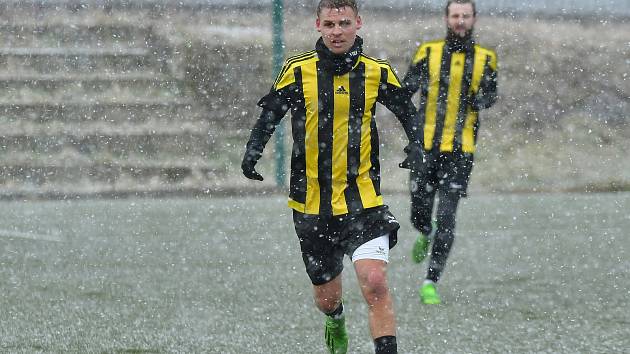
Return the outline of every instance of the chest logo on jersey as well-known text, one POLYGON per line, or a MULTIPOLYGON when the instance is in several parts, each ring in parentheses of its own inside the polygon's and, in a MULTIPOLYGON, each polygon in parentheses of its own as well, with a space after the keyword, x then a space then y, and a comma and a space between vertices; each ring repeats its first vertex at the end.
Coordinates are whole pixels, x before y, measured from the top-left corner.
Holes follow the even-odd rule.
POLYGON ((345 86, 339 86, 335 92, 337 94, 347 95, 349 94, 347 90, 343 87, 345 86))

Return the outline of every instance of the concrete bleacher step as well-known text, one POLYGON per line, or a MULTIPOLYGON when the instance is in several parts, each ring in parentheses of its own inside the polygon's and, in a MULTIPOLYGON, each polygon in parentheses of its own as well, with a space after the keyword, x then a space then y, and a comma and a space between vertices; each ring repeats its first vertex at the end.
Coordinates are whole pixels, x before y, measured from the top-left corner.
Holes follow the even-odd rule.
POLYGON ((190 131, 179 131, 172 129, 167 131, 149 132, 95 132, 79 133, 39 134, 35 133, 21 134, 4 134, 0 136, 0 154, 7 162, 12 159, 12 154, 28 154, 46 156, 52 156, 60 153, 67 149, 72 149, 88 157, 101 155, 126 156, 135 156, 149 158, 165 158, 169 156, 185 156, 192 155, 201 156, 215 152, 215 144, 207 132, 202 130, 190 131))
POLYGON ((123 73, 143 71, 147 71, 147 68, 151 68, 150 72, 159 72, 163 70, 158 66, 158 59, 147 48, 74 48, 53 47, 49 48, 17 47, 14 48, 0 48, 0 74, 13 73, 23 75, 60 73, 91 74, 95 72, 112 73, 123 73))
POLYGON ((40 78, 33 76, 23 76, 4 79, 0 78, 0 102, 22 102, 28 100, 50 100, 61 102, 65 100, 94 101, 110 101, 114 98, 123 97, 132 97, 138 100, 157 98, 178 97, 183 93, 184 86, 179 80, 160 77, 151 77, 109 78, 105 76, 101 77, 88 75, 84 79, 78 76, 68 77, 59 76, 55 77, 44 76, 40 78))
POLYGON ((165 88, 181 84, 180 80, 174 79, 163 74, 159 74, 140 72, 132 73, 116 73, 74 74, 49 74, 27 75, 16 75, 0 74, 0 89, 8 90, 13 89, 18 89, 23 87, 34 88, 39 88, 47 90, 62 90, 68 85, 72 84, 86 88, 96 90, 106 90, 113 86, 124 87, 140 86, 141 87, 158 87, 165 88))
POLYGON ((102 121, 112 123, 121 123, 130 122, 143 123, 149 120, 156 119, 168 122, 176 121, 181 122, 204 119, 206 113, 198 109, 193 101, 185 98, 178 97, 174 99, 143 101, 127 98, 114 101, 88 102, 71 101, 61 102, 52 101, 42 102, 0 102, 0 123, 6 123, 15 121, 40 123, 53 121, 74 122, 81 122, 102 121))
POLYGON ((12 25, 6 24, 0 25, 0 46, 7 48, 34 47, 97 48, 111 47, 124 48, 138 48, 147 46, 147 42, 151 37, 151 28, 128 24, 102 24, 94 25, 75 23, 67 24, 49 24, 45 25, 33 24, 26 24, 12 25))
POLYGON ((35 122, 19 120, 10 121, 2 123, 3 131, 2 137, 8 138, 12 137, 33 136, 41 137, 46 136, 56 136, 67 135, 71 136, 94 135, 107 135, 111 136, 128 135, 148 135, 157 134, 166 135, 187 134, 191 133, 196 134, 203 134, 207 135, 210 128, 210 122, 206 120, 175 121, 169 118, 152 118, 142 122, 130 121, 113 123, 105 121, 85 121, 73 122, 59 121, 35 122))
POLYGON ((76 192, 78 187, 88 188, 90 192, 97 192, 111 189, 112 186, 121 185, 128 190, 159 190, 167 186, 179 183, 188 179, 202 181, 222 169, 211 163, 195 161, 184 161, 178 164, 147 163, 110 160, 98 163, 66 165, 61 164, 57 165, 18 164, 0 166, 0 185, 20 185, 22 190, 36 188, 41 192, 43 186, 47 188, 43 191, 55 191, 62 192, 68 189, 76 192))

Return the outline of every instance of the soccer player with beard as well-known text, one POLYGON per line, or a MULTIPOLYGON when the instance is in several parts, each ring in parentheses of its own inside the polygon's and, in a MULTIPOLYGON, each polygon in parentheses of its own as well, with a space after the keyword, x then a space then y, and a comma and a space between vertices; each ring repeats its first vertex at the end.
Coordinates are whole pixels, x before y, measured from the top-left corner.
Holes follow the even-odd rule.
POLYGON ((456 211, 460 198, 465 197, 472 168, 479 123, 478 116, 480 110, 491 107, 497 99, 497 58, 495 52, 477 44, 473 37, 473 30, 476 20, 476 10, 474 0, 449 0, 445 8, 446 38, 421 44, 402 83, 412 96, 420 90, 419 114, 426 160, 419 169, 412 169, 410 173, 411 217, 412 224, 420 233, 412 249, 412 259, 417 263, 421 263, 427 254, 432 243, 431 254, 426 277, 420 288, 420 300, 426 304, 438 304, 442 302, 435 286, 443 273, 455 236, 456 211), (431 222, 436 196, 438 200, 436 214, 437 222, 431 222))
POLYGON ((402 125, 410 142, 405 151, 409 154, 400 167, 419 169, 423 155, 417 110, 388 62, 366 56, 362 50, 362 39, 355 34, 363 24, 355 0, 320 0, 317 10, 316 27, 321 34, 314 50, 288 58, 270 92, 259 101, 262 112, 252 130, 241 166, 244 176, 254 180, 263 180, 254 168, 265 146, 283 116, 291 109, 293 147, 289 201, 306 271, 313 285, 315 304, 325 315, 325 340, 330 353, 342 354, 347 352, 348 344, 342 300, 342 275, 344 255, 350 257, 368 308, 369 327, 377 354, 397 353, 396 329, 393 306, 386 275, 389 251, 396 243, 399 224, 384 203, 380 188, 379 139, 375 120, 376 102, 381 103, 394 113, 402 125))

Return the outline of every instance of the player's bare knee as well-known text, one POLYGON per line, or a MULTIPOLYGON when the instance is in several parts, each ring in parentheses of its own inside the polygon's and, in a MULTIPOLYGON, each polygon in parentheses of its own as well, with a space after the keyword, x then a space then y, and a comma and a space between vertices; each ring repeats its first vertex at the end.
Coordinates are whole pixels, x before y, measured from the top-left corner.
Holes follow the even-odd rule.
POLYGON ((380 270, 369 271, 363 283, 363 288, 366 299, 369 303, 373 301, 377 301, 387 296, 389 293, 386 276, 385 272, 380 270))

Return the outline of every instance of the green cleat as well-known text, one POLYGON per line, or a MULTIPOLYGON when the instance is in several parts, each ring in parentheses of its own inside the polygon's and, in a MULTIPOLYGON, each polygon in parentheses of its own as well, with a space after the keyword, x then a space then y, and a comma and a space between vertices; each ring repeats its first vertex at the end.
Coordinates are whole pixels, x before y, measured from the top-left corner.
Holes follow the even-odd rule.
POLYGON ((430 235, 426 235, 421 232, 413 246, 412 251, 412 261, 416 263, 421 263, 426 257, 429 251, 429 246, 432 238, 434 237, 437 227, 436 223, 432 221, 432 230, 430 235))
POLYGON ((338 319, 334 319, 326 315, 325 331, 325 335, 326 345, 328 349, 331 354, 346 354, 348 347, 348 338, 345 325, 345 318, 338 319))
POLYGON ((413 246, 412 251, 412 258, 413 262, 417 263, 421 263, 425 258, 427 256, 430 242, 428 237, 422 233, 420 233, 413 246))
POLYGON ((440 304, 441 300, 434 283, 424 283, 420 289, 420 295, 421 301, 425 304, 440 304))

